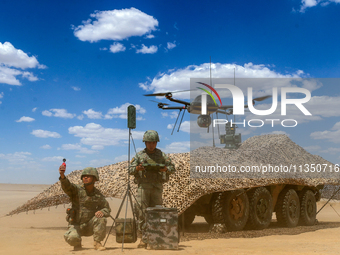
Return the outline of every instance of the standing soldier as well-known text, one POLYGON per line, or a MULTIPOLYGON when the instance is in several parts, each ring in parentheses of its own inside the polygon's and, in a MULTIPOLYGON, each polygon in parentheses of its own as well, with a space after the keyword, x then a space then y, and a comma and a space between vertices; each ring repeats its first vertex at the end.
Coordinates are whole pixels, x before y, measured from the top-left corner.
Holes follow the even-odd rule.
POLYGON ((81 175, 81 179, 84 185, 76 185, 70 182, 65 176, 65 166, 61 165, 59 168, 61 186, 64 192, 70 197, 72 204, 72 208, 67 210, 68 231, 64 235, 65 241, 75 248, 74 250, 81 250, 81 236, 89 236, 93 235, 94 241, 94 248, 101 251, 106 249, 99 243, 105 238, 106 232, 106 227, 107 219, 104 217, 109 217, 111 210, 108 202, 98 189, 94 188, 94 183, 100 180, 96 168, 90 167, 84 168, 81 175))
POLYGON ((145 143, 146 148, 142 151, 138 152, 131 162, 130 174, 135 175, 135 181, 138 185, 137 197, 137 201, 141 207, 142 211, 136 206, 138 222, 138 228, 142 233, 142 238, 137 248, 146 248, 147 245, 145 235, 145 209, 148 207, 152 207, 163 204, 162 195, 164 182, 168 181, 169 175, 175 172, 175 168, 170 159, 160 150, 156 148, 159 137, 157 132, 153 130, 149 130, 144 133, 143 140, 145 143))

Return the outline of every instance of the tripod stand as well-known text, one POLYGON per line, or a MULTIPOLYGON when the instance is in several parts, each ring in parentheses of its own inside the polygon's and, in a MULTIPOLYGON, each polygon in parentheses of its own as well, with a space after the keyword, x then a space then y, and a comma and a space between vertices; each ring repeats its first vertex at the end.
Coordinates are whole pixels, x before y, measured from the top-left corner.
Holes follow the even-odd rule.
POLYGON ((135 210, 133 209, 132 196, 136 202, 136 206, 141 210, 141 206, 138 202, 135 196, 131 190, 130 179, 130 143, 130 138, 132 137, 131 133, 131 129, 129 126, 129 134, 128 153, 128 173, 127 188, 122 201, 115 218, 111 216, 109 216, 113 219, 113 223, 108 234, 104 243, 104 247, 105 245, 114 225, 116 221, 116 220, 120 214, 124 204, 124 203, 126 199, 126 205, 124 223, 123 232, 122 247, 122 251, 123 251, 125 236, 127 213, 129 202, 131 207, 133 215, 133 219, 134 223, 136 219, 135 210))

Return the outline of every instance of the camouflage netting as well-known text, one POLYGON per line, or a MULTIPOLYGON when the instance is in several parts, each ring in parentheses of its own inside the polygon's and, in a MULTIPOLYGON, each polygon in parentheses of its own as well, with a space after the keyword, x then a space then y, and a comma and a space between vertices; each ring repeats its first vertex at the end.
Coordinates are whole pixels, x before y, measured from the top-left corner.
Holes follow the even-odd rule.
MULTIPOLYGON (((293 142, 286 135, 265 135, 263 136, 257 136, 247 139, 237 151, 229 151, 221 148, 205 147, 199 148, 192 152, 197 158, 190 156, 190 153, 180 153, 168 154, 176 168, 176 173, 170 176, 169 182, 164 184, 163 200, 166 207, 173 207, 177 208, 179 213, 183 212, 191 205, 203 195, 215 192, 270 185, 279 184, 293 184, 311 186, 316 186, 322 184, 331 184, 326 186, 324 197, 329 197, 337 186, 331 186, 340 184, 339 178, 304 178, 291 176, 288 178, 279 178, 279 175, 274 178, 235 178, 231 179, 221 178, 190 178, 190 159, 193 161, 202 161, 202 155, 219 155, 219 160, 223 154, 223 161, 241 165, 245 162, 249 165, 269 164, 278 163, 285 165, 296 164, 301 164, 300 159, 307 159, 311 162, 318 164, 330 163, 322 158, 309 153, 293 142)), ((97 168, 99 175, 100 181, 96 183, 96 187, 107 197, 123 198, 126 190, 128 177, 127 172, 128 162, 124 161, 111 165, 97 168)), ((69 197, 62 190, 59 181, 23 205, 12 211, 7 215, 12 215, 18 213, 70 203, 69 197)), ((81 184, 80 176, 82 170, 76 170, 66 176, 72 183, 81 184)), ((136 194, 137 186, 133 181, 134 177, 130 178, 131 189, 136 194)))

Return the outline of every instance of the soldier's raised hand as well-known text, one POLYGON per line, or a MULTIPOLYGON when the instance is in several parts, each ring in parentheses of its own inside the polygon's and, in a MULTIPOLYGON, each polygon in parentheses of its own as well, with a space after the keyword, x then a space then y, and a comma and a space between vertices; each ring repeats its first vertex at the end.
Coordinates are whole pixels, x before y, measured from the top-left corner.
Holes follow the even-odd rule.
POLYGON ((59 172, 62 179, 65 178, 65 174, 66 166, 62 165, 59 167, 59 172))

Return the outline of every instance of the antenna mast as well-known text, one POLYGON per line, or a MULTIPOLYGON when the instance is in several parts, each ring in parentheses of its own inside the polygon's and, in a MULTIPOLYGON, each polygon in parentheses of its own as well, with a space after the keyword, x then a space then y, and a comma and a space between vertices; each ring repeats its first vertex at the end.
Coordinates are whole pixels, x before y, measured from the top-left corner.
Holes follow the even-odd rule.
MULTIPOLYGON (((211 55, 210 57, 210 86, 212 86, 212 81, 211 66, 211 55)), ((213 147, 215 147, 214 134, 214 127, 212 123, 212 129, 213 143, 213 147)), ((212 116, 213 118, 213 113, 212 116)))

